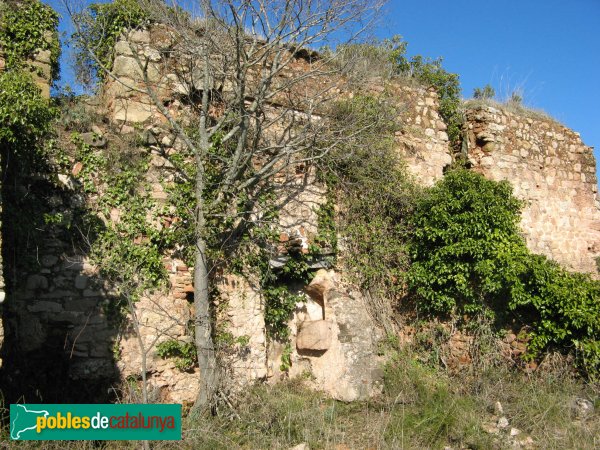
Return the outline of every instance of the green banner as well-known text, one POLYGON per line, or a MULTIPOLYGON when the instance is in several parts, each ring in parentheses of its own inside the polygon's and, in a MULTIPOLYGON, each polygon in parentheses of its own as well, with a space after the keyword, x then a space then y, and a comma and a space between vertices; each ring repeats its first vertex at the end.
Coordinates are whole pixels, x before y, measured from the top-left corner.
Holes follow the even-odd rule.
POLYGON ((181 440, 181 404, 14 404, 10 404, 10 435, 12 440, 181 440))

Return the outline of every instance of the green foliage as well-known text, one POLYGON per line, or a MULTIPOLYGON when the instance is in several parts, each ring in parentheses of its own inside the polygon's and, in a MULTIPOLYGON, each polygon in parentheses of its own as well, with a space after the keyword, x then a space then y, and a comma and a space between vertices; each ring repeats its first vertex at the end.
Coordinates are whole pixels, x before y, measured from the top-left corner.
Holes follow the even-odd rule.
POLYGON ((459 76, 445 70, 442 66, 442 58, 432 59, 417 55, 409 59, 406 54, 408 44, 397 34, 390 39, 369 41, 364 43, 341 46, 336 50, 335 58, 350 75, 362 74, 363 77, 383 76, 384 78, 401 77, 406 77, 414 79, 426 87, 433 87, 439 95, 439 112, 447 126, 447 131, 450 141, 453 145, 458 146, 461 138, 462 125, 464 121, 461 109, 459 76))
POLYGON ((491 85, 487 84, 482 88, 474 88, 473 94, 473 98, 478 99, 493 99, 495 96, 495 91, 491 85))
POLYGON ((353 140, 331 153, 330 158, 322 167, 321 175, 328 184, 331 191, 336 192, 340 207, 338 229, 351 256, 348 260, 353 278, 364 289, 383 298, 398 298, 403 290, 403 277, 408 264, 406 241, 407 218, 411 211, 419 190, 407 175, 405 168, 394 148, 393 136, 398 127, 395 121, 398 112, 383 98, 379 99, 367 96, 355 96, 355 98, 336 104, 331 117, 341 123, 352 124, 358 129, 363 129, 353 140))
POLYGON ((516 311, 533 326, 528 347, 529 357, 535 357, 548 348, 554 348, 575 350, 580 364, 592 378, 599 378, 600 371, 600 282, 592 279, 586 274, 568 272, 555 263, 540 255, 529 255, 521 262, 518 279, 514 281, 509 304, 509 308, 516 311))
POLYGON ((452 145, 456 146, 460 142, 461 136, 462 125, 464 121, 461 109, 460 91, 461 93, 459 77, 457 74, 446 71, 442 66, 442 58, 438 58, 434 60, 417 55, 410 60, 400 63, 400 67, 421 83, 427 86, 435 88, 439 98, 439 112, 447 126, 447 134, 452 145))
POLYGON ((126 29, 136 29, 149 23, 150 17, 147 9, 134 0, 115 0, 109 3, 95 3, 90 5, 88 9, 76 19, 82 28, 74 36, 78 52, 76 56, 76 65, 79 80, 85 84, 89 84, 98 79, 103 79, 104 75, 103 67, 107 70, 111 70, 114 56, 114 47, 121 34, 126 29), (92 50, 98 60, 91 58, 88 49, 92 50))
POLYGON ((286 285, 279 284, 272 286, 265 286, 262 290, 265 300, 265 311, 264 315, 265 321, 271 336, 280 340, 285 340, 289 338, 289 330, 287 326, 287 322, 295 308, 297 302, 304 301, 304 296, 293 294, 286 285))
POLYGON ((197 354, 195 345, 191 342, 182 342, 175 340, 168 340, 157 345, 157 354, 164 359, 169 358, 173 358, 176 367, 182 371, 190 371, 197 363, 197 354))
POLYGON ((0 142, 6 145, 10 145, 20 157, 26 157, 28 152, 41 143, 41 139, 50 131, 52 122, 57 112, 40 96, 40 90, 29 75, 20 71, 11 70, 0 73, 0 142))
POLYGON ((282 353, 281 360, 280 370, 284 372, 290 369, 291 367, 291 363, 292 347, 290 343, 291 342, 287 342, 284 348, 282 353))
POLYGON ((22 66, 25 60, 32 59, 38 50, 50 50, 51 79, 57 80, 59 73, 59 64, 60 48, 57 31, 59 16, 50 6, 44 4, 37 0, 25 0, 10 5, 8 10, 0 13, 0 47, 5 55, 8 69, 18 68, 22 66))
POLYGON ((439 182, 418 202, 411 220, 414 230, 410 248, 412 263, 409 273, 409 287, 416 296, 419 306, 423 311, 440 314, 472 314, 481 312, 503 299, 507 292, 506 280, 513 277, 512 259, 526 253, 525 244, 519 234, 518 226, 521 203, 512 196, 512 189, 509 183, 486 180, 483 176, 463 169, 450 172, 439 182))
POLYGON ((421 310, 428 313, 456 316, 484 314, 495 316, 499 321, 508 309, 525 325, 532 328, 527 356, 532 358, 551 348, 575 352, 582 368, 593 379, 600 374, 600 357, 598 341, 600 337, 600 283, 583 274, 570 273, 542 256, 530 254, 518 229, 520 202, 512 196, 512 190, 508 182, 494 182, 461 168, 450 172, 427 193, 418 203, 411 221, 414 227, 410 248, 412 260, 408 275, 409 287, 421 310))
POLYGON ((155 202, 151 199, 143 180, 148 168, 148 156, 135 151, 120 153, 116 160, 110 161, 106 152, 93 149, 82 142, 74 132, 73 139, 78 149, 76 159, 82 163, 82 169, 77 176, 85 193, 89 195, 98 195, 98 186, 104 186, 103 191, 95 206, 95 214, 110 218, 112 211, 119 210, 119 218, 102 224, 95 219, 93 214, 84 215, 79 226, 86 234, 91 258, 101 269, 103 276, 117 285, 121 295, 136 300, 145 291, 154 288, 166 282, 166 274, 162 260, 163 254, 170 242, 166 236, 167 230, 160 230, 149 219, 149 214, 158 214, 155 202))

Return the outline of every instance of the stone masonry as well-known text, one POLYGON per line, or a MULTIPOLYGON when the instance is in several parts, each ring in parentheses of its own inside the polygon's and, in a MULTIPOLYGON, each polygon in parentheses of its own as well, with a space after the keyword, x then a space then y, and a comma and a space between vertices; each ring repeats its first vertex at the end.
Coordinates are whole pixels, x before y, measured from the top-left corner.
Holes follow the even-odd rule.
POLYGON ((480 106, 467 109, 469 158, 474 169, 493 180, 509 180, 513 186, 515 195, 525 201, 521 225, 528 246, 534 253, 541 253, 575 271, 597 273, 595 258, 600 256, 600 212, 597 191, 596 164, 592 148, 583 144, 579 134, 550 119, 539 117, 528 117, 489 106, 480 106))
MULTIPOLYGON (((382 374, 378 368, 377 343, 382 334, 369 316, 363 296, 324 260, 314 262, 315 278, 309 286, 293 286, 302 297, 288 323, 291 333, 291 368, 282 367, 282 356, 290 350, 284 344, 268 339, 264 316, 264 300, 255 280, 224 274, 216 287, 218 294, 215 302, 221 335, 230 339, 223 353, 232 390, 239 390, 259 379, 274 382, 287 377, 308 375, 314 387, 344 401, 366 398, 379 390, 382 374)), ((522 225, 530 250, 545 254, 574 270, 595 272, 594 257, 600 255, 600 224, 593 150, 583 144, 577 134, 550 120, 526 117, 486 106, 467 109, 469 159, 474 169, 495 180, 508 179, 514 186, 515 194, 526 201, 522 225)), ((75 252, 67 242, 50 233, 40 251, 39 266, 25 275, 25 280, 10 305, 10 330, 18 334, 19 352, 43 351, 50 341, 60 344, 69 363, 69 376, 75 379, 114 376, 139 378, 142 362, 138 340, 130 323, 116 330, 105 309, 112 292, 83 254, 75 252)), ((188 110, 182 98, 184 87, 178 83, 164 49, 172 47, 173 41, 165 27, 132 32, 115 46, 114 78, 104 85, 102 104, 107 119, 123 133, 141 132, 152 158, 148 176, 154 200, 165 203, 168 196, 159 180, 170 177, 168 160, 163 156, 181 150, 181 143, 170 133, 160 112, 143 90, 143 81, 135 55, 148 65, 148 76, 157 89, 159 99, 174 117, 184 122, 188 110)), ((177 370, 172 359, 159 357, 155 346, 168 339, 186 343, 191 341, 190 324, 193 314, 192 268, 166 254, 164 262, 170 278, 169 288, 141 299, 135 307, 147 356, 146 363, 153 400, 182 403, 194 401, 200 375, 197 368, 186 371, 177 370)), ((436 92, 407 84, 373 79, 364 86, 364 91, 391 99, 397 105, 399 130, 394 137, 398 152, 402 154, 411 173, 424 185, 430 185, 443 176, 444 169, 453 162, 436 92)), ((325 202, 327 193, 310 168, 300 167, 293 173, 282 174, 278 179, 280 252, 270 263, 273 269, 283 266, 290 244, 305 252, 317 232, 318 210, 325 202)), ((306 70, 306 61, 300 59, 293 64, 293 70, 306 70)), ((108 220, 118 220, 120 211, 112 211, 108 220)), ((338 96, 352 96, 352 92, 338 92, 338 96)), ((0 271, 0 298, 3 285, 0 271)), ((205 81, 196 80, 200 89, 205 81)), ((77 188, 70 187, 73 198, 77 188)), ((71 175, 60 174, 67 181, 71 175)))

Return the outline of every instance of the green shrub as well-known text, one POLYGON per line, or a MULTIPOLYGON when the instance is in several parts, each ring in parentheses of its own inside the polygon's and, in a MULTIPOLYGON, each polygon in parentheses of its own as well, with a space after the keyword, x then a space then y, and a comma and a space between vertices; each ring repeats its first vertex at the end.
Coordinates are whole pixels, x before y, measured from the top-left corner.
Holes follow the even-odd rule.
POLYGON ((14 70, 10 70, 0 74, 0 143, 6 146, 10 146, 22 158, 28 157, 27 153, 40 143, 42 138, 50 131, 52 122, 57 113, 42 96, 41 92, 29 74, 14 70))
POLYGON ((193 342, 182 342, 175 340, 168 340, 157 345, 157 355, 164 359, 169 358, 173 358, 175 363, 176 368, 182 371, 187 371, 192 369, 197 363, 197 357, 196 348, 193 342))
POLYGON ((555 263, 540 255, 528 255, 519 269, 519 277, 513 285, 509 306, 513 310, 520 314, 524 321, 531 324, 533 328, 528 348, 531 357, 536 356, 549 347, 574 350, 580 364, 592 378, 597 378, 600 374, 600 282, 593 280, 586 274, 568 272, 555 263))
POLYGON ((502 321, 508 310, 532 330, 527 356, 532 358, 551 348, 567 352, 574 351, 582 368, 594 379, 600 372, 600 282, 593 280, 587 275, 568 272, 543 256, 529 254, 518 228, 521 203, 513 196, 509 183, 487 180, 481 175, 459 168, 450 172, 418 202, 411 221, 414 228, 410 249, 412 264, 408 272, 409 288, 422 312, 458 317, 464 314, 471 316, 483 313, 502 321))
POLYGON ((474 88, 473 94, 473 98, 478 99, 493 99, 495 96, 495 91, 491 85, 487 84, 484 88, 474 88))
POLYGON ((512 189, 509 183, 491 181, 478 174, 462 169, 450 172, 427 193, 417 204, 414 215, 411 219, 414 229, 410 248, 412 263, 409 273, 409 287, 416 296, 420 309, 430 313, 454 315, 478 313, 504 299, 508 288, 506 280, 513 277, 512 259, 526 252, 525 244, 519 233, 518 226, 521 203, 512 196, 512 189))

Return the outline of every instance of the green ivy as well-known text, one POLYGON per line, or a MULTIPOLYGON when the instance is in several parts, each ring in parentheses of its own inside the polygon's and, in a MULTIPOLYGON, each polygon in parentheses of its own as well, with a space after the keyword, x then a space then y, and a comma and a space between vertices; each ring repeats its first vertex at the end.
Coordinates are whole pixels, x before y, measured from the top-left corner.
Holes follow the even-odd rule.
MULTIPOLYGON (((135 150, 127 154, 121 154, 121 160, 109 162, 106 151, 94 149, 82 142, 75 132, 72 138, 77 147, 76 159, 81 165, 81 170, 77 176, 85 193, 95 198, 92 211, 84 213, 79 226, 88 236, 90 257, 101 268, 103 277, 113 282, 119 287, 121 296, 126 296, 135 301, 145 292, 166 283, 167 278, 163 262, 163 254, 171 243, 167 236, 168 230, 157 228, 149 214, 158 215, 157 205, 148 193, 149 189, 144 180, 148 167, 148 155, 135 150), (113 210, 119 210, 119 220, 98 221, 97 217, 102 216, 108 218, 113 210), (103 188, 100 196, 99 187, 103 188)), ((124 298, 121 298, 118 308, 124 307, 124 298)))
POLYGON ((174 358, 175 367, 182 371, 187 371, 192 370, 197 363, 197 355, 195 345, 190 342, 182 342, 175 340, 168 340, 157 345, 157 355, 164 359, 169 358, 174 358))
POLYGON ((600 377, 600 282, 585 274, 570 273, 545 257, 531 254, 528 250, 519 229, 521 202, 514 197, 510 183, 487 180, 481 175, 462 169, 457 169, 447 173, 418 203, 411 219, 414 229, 410 246, 412 264, 408 273, 409 287, 421 311, 431 314, 459 317, 482 314, 493 317, 501 324, 508 320, 507 314, 531 330, 527 358, 534 358, 551 349, 574 352, 581 367, 592 378, 600 377))
POLYGON ((341 235, 350 256, 347 261, 352 279, 364 290, 391 301, 399 299, 403 293, 403 281, 408 262, 406 243, 407 220, 419 195, 419 190, 407 174, 405 167, 396 150, 393 137, 399 127, 395 119, 399 114, 385 96, 379 98, 363 95, 355 95, 352 99, 339 102, 334 106, 331 116, 333 120, 365 130, 356 138, 335 149, 321 167, 320 176, 327 183, 330 193, 339 201, 340 213, 336 218, 337 230, 333 227, 333 201, 329 201, 320 217, 328 240, 333 240, 337 232, 341 235))
POLYGON ((60 46, 57 31, 59 16, 50 6, 44 4, 37 0, 25 0, 17 2, 10 2, 8 11, 0 11, 0 46, 5 54, 7 67, 9 69, 21 67, 26 60, 32 60, 38 50, 50 50, 50 56, 51 76, 53 80, 58 79, 59 71, 60 46))
POLYGON ((476 173, 465 170, 455 170, 450 172, 428 192, 417 204, 411 223, 414 228, 410 250, 412 262, 409 272, 409 286, 416 296, 420 309, 428 313, 459 315, 464 313, 473 314, 483 311, 506 296, 506 280, 513 275, 512 259, 527 252, 518 227, 521 203, 512 196, 512 188, 507 181, 498 183, 487 179, 476 173))
POLYGON ((41 97, 41 92, 29 74, 16 70, 11 70, 0 73, 0 141, 6 145, 10 145, 21 158, 27 157, 27 153, 41 148, 42 139, 51 129, 52 121, 56 116, 56 111, 46 100, 41 97))
POLYGON ((438 94, 439 98, 439 112, 447 127, 447 132, 450 142, 455 148, 459 147, 461 139, 462 127, 464 120, 461 108, 461 102, 460 95, 461 91, 459 78, 458 74, 452 73, 445 70, 442 66, 442 58, 438 58, 434 60, 417 55, 402 64, 403 70, 407 71, 413 77, 426 86, 434 88, 438 94))
POLYGON ((592 279, 586 274, 568 272, 557 264, 540 255, 528 255, 517 262, 518 276, 511 284, 509 308, 519 314, 523 321, 532 325, 528 347, 529 357, 536 357, 548 348, 574 350, 579 363, 593 379, 600 378, 600 282, 592 279))
POLYGON ((109 3, 93 3, 81 14, 76 19, 80 25, 80 30, 74 36, 78 51, 76 57, 76 65, 79 79, 86 84, 105 78, 102 66, 111 71, 114 58, 114 47, 121 34, 127 29, 135 29, 148 24, 150 20, 149 12, 134 0, 115 0, 109 3), (92 50, 98 61, 91 57, 88 48, 92 50))

